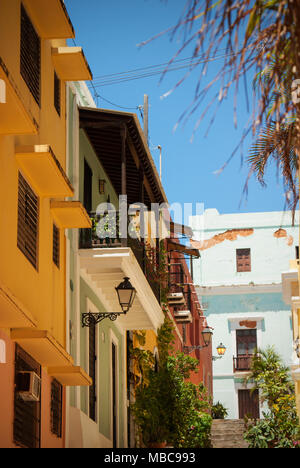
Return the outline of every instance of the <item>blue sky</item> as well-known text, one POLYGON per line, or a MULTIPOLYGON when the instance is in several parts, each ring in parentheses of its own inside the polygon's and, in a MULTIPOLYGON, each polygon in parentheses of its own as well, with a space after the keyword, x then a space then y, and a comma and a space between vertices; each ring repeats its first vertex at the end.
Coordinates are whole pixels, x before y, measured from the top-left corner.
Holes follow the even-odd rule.
MULTIPOLYGON (((267 211, 283 210, 284 200, 281 182, 277 180, 275 168, 269 168, 267 180, 268 186, 264 190, 254 179, 250 182, 247 200, 243 196, 243 189, 248 171, 246 164, 242 165, 239 152, 220 175, 215 174, 225 163, 240 140, 243 129, 249 118, 242 90, 239 97, 238 126, 236 130, 233 121, 233 95, 231 94, 221 107, 207 136, 206 132, 211 116, 204 119, 191 142, 194 126, 204 107, 191 117, 185 126, 180 125, 173 131, 180 116, 192 99, 197 79, 197 72, 192 73, 191 77, 164 99, 160 97, 169 91, 183 75, 185 70, 169 72, 160 83, 160 75, 116 84, 98 87, 99 77, 103 75, 124 72, 167 62, 182 44, 182 39, 177 37, 172 41, 168 34, 153 41, 142 47, 136 46, 177 23, 184 5, 184 0, 113 0, 109 1, 101 0, 64 0, 76 32, 75 44, 82 46, 94 76, 94 83, 98 95, 97 102, 99 107, 140 113, 137 107, 143 104, 144 94, 149 95, 149 146, 157 166, 159 162, 158 144, 162 147, 162 180, 169 202, 192 203, 204 203, 204 208, 217 208, 220 213, 267 211)), ((221 62, 217 60, 211 64, 208 76, 213 76, 221 62)), ((244 145, 245 158, 251 142, 248 138, 244 145)), ((192 53, 188 49, 178 58, 188 58, 192 53)))

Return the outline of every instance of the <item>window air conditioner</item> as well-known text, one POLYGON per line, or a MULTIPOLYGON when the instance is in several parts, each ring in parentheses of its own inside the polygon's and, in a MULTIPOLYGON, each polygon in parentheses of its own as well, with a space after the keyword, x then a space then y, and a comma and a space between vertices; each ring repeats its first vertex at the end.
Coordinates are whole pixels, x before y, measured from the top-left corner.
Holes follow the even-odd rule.
POLYGON ((16 382, 16 390, 19 396, 25 401, 40 401, 41 385, 41 380, 39 376, 35 372, 31 371, 21 371, 23 372, 18 372, 16 382))

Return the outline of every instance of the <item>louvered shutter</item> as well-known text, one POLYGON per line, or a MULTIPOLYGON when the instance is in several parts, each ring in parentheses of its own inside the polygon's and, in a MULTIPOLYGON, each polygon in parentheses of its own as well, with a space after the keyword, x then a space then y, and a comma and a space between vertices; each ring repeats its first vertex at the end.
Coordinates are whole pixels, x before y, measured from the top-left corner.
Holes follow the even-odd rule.
POLYGON ((250 249, 237 249, 236 252, 236 256, 237 272, 244 272, 251 271, 251 258, 250 249))

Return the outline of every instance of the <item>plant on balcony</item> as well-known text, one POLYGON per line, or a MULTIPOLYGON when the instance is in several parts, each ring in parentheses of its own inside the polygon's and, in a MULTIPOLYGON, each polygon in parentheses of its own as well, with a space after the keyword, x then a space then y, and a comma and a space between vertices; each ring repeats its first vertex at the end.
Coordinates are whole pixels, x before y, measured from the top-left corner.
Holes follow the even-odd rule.
POLYGON ((251 367, 251 373, 246 380, 254 382, 254 388, 259 390, 261 402, 267 404, 267 410, 263 412, 263 420, 253 421, 246 418, 246 431, 244 436, 250 448, 299 448, 300 434, 300 429, 299 420, 297 416, 294 384, 290 376, 290 371, 288 367, 284 366, 278 354, 274 351, 273 347, 268 347, 265 351, 257 350, 253 357, 251 367))
POLYGON ((205 388, 202 384, 198 385, 188 382, 191 372, 197 371, 198 363, 196 359, 181 353, 172 354, 173 326, 167 315, 165 321, 158 333, 159 367, 155 370, 148 352, 136 349, 134 357, 138 360, 138 365, 142 365, 141 373, 143 377, 136 388, 135 395, 135 401, 131 408, 135 420, 142 445, 149 447, 166 441, 173 446, 177 448, 210 447, 210 431, 211 427, 210 404, 205 388))

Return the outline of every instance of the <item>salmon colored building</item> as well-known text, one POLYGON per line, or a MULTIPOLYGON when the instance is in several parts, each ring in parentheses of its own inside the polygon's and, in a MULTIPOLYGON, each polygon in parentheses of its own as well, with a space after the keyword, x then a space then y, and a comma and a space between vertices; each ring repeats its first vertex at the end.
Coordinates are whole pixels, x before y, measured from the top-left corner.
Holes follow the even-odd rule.
POLYGON ((75 366, 72 358, 66 349, 66 252, 65 229, 90 227, 90 221, 81 203, 73 199, 74 191, 66 174, 67 157, 66 152, 66 80, 91 80, 91 73, 80 47, 66 47, 66 38, 74 38, 74 30, 62 0, 2 0, 0 10, 0 186, 1 211, 0 220, 0 447, 63 447, 65 420, 64 414, 65 386, 89 386, 92 380, 80 367, 75 366))

